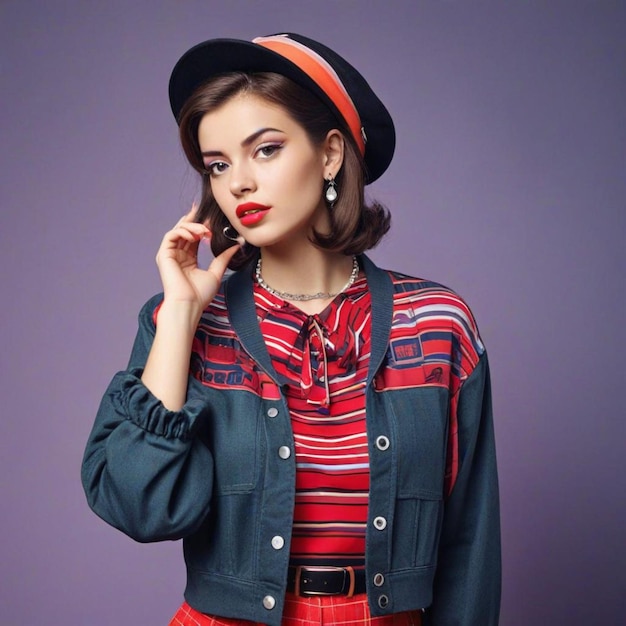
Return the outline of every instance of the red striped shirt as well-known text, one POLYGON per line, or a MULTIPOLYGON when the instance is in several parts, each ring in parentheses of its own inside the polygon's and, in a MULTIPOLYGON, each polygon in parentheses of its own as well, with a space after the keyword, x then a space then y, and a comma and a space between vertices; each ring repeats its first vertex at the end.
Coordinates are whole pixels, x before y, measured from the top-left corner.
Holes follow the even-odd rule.
POLYGON ((295 441, 296 469, 296 494, 293 532, 290 558, 293 565, 311 564, 364 566, 364 561, 369 482, 369 464, 365 417, 365 389, 370 353, 370 327, 371 301, 365 278, 361 275, 348 290, 338 296, 320 314, 310 315, 256 285, 253 292, 261 330, 276 372, 289 381, 286 393, 295 441))

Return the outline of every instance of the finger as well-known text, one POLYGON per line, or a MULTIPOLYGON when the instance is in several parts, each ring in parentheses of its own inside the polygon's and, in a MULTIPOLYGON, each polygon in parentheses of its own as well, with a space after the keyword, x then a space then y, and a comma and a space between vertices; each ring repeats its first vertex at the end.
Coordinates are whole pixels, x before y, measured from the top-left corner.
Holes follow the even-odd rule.
POLYGON ((188 251, 192 250, 195 246, 196 250, 199 244, 210 244, 212 236, 211 231, 204 225, 193 222, 194 223, 184 223, 179 227, 183 230, 187 229, 193 236, 193 240, 187 237, 182 247, 183 250, 188 251))
POLYGON ((189 231, 182 227, 178 227, 166 233, 164 240, 164 244, 171 246, 179 243, 188 242, 192 242, 199 241, 202 236, 189 231))
POLYGON ((230 247, 213 259, 213 260, 206 271, 213 273, 220 281, 232 258, 242 247, 238 244, 230 247))
POLYGON ((210 246, 212 238, 212 233, 209 229, 203 237, 200 242, 201 243, 210 246))
POLYGON ((166 234, 166 237, 171 240, 174 240, 181 237, 187 240, 193 241, 197 241, 206 236, 209 230, 206 226, 195 222, 184 222, 179 224, 166 234))
POLYGON ((190 211, 182 216, 176 223, 174 227, 175 228, 184 223, 195 223, 195 218, 198 208, 198 204, 195 202, 193 202, 190 211))
POLYGON ((192 204, 190 211, 185 216, 185 222, 194 223, 196 223, 197 214, 199 206, 195 201, 192 204))

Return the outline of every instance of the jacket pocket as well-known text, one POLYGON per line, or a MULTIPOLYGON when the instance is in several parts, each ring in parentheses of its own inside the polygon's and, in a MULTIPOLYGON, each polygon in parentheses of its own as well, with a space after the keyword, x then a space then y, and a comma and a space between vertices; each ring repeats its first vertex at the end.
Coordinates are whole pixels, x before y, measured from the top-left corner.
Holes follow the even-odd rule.
POLYGON ((393 391, 386 394, 387 405, 393 418, 394 435, 397 449, 396 459, 397 467, 397 498, 423 498, 427 501, 441 499, 443 495, 448 429, 448 390, 434 387, 427 387, 408 390, 393 391))
POLYGON ((214 475, 213 492, 218 495, 224 495, 251 492, 258 483, 264 456, 263 439, 261 435, 262 421, 260 414, 260 401, 254 394, 242 392, 228 394, 220 391, 211 390, 211 410, 201 428, 200 436, 210 450, 214 461, 214 475))
POLYGON ((397 569, 431 566, 435 564, 439 540, 443 509, 443 500, 439 498, 401 498, 396 501, 396 509, 394 519, 393 548, 393 557, 392 568, 397 569))
POLYGON ((219 434, 216 438, 214 451, 215 473, 215 487, 218 495, 245 493, 252 491, 257 483, 262 452, 260 448, 259 421, 256 416, 247 416, 239 414, 228 420, 228 426, 219 429, 219 434))

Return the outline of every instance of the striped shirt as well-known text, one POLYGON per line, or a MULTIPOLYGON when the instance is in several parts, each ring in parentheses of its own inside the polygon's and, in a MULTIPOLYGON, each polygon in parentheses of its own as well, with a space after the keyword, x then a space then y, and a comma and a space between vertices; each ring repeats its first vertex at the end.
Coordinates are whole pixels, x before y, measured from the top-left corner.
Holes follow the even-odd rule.
POLYGON ((286 394, 295 442, 296 470, 296 496, 290 559, 292 565, 316 564, 363 567, 369 484, 369 464, 365 417, 365 388, 370 356, 370 296, 365 277, 361 275, 350 288, 338 296, 319 314, 309 315, 255 284, 254 299, 261 330, 276 372, 289 381, 286 394))

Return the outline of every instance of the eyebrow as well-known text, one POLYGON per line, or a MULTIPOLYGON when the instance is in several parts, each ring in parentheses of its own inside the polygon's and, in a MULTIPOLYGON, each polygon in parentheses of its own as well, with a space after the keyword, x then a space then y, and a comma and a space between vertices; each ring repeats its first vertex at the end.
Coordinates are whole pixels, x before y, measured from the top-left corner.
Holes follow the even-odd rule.
MULTIPOLYGON (((270 131, 277 132, 284 132, 279 129, 270 127, 265 127, 256 131, 250 135, 241 142, 241 147, 246 147, 248 146, 265 133, 270 131)), ((223 153, 219 151, 206 151, 201 153, 203 157, 221 156, 223 153)))

